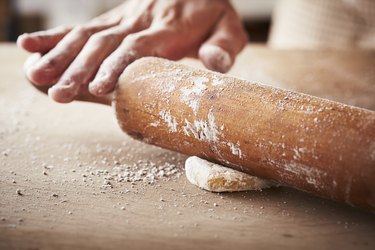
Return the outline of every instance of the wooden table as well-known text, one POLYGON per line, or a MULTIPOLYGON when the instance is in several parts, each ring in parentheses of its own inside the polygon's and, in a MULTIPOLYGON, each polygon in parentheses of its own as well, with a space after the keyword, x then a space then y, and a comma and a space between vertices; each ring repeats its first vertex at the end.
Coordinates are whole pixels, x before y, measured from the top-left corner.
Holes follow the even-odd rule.
MULTIPOLYGON (((22 74, 22 64, 27 55, 11 44, 1 44, 0 49, 0 105, 0 249, 221 249, 267 249, 271 248, 306 249, 375 249, 375 218, 372 213, 312 196, 286 187, 274 188, 262 191, 218 194, 206 192, 190 184, 182 173, 185 156, 134 141, 120 131, 110 108, 95 104, 77 102, 66 105, 54 103, 31 87, 22 74), (110 186, 103 177, 106 171, 110 173, 117 167, 153 163, 157 166, 174 163, 181 176, 175 175, 157 180, 153 184, 110 181, 110 186)), ((249 47, 245 49, 230 73, 243 78, 316 95, 375 110, 375 52, 349 52, 275 51, 260 47, 249 47)), ((184 62, 197 65, 194 60, 184 62)))

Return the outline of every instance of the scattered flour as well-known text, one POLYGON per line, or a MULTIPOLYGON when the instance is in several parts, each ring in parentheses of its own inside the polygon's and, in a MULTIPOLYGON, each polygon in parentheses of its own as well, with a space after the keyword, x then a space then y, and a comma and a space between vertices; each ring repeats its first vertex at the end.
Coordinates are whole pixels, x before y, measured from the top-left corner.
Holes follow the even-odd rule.
POLYGON ((191 88, 187 87, 182 87, 181 90, 181 95, 180 97, 182 102, 189 106, 193 111, 194 114, 196 115, 199 109, 200 104, 199 101, 199 97, 201 97, 206 89, 207 89, 207 84, 210 80, 206 77, 191 77, 187 79, 187 80, 192 82, 192 86, 191 88))
POLYGON ((238 142, 235 144, 231 142, 228 142, 227 145, 229 146, 230 150, 233 155, 237 155, 241 160, 242 158, 242 152, 240 148, 239 142, 238 142))
POLYGON ((197 139, 201 141, 212 142, 218 142, 219 140, 218 136, 220 135, 220 131, 219 131, 215 122, 215 116, 214 116, 212 108, 211 108, 208 113, 207 118, 209 119, 205 120, 196 120, 192 123, 185 119, 185 124, 183 127, 184 134, 188 136, 192 136, 197 139))
POLYGON ((160 123, 159 121, 155 121, 155 122, 150 123, 150 126, 155 127, 157 127, 161 124, 160 123))
POLYGON ((175 165, 167 162, 161 165, 158 165, 152 162, 139 160, 136 164, 132 165, 128 165, 126 164, 115 167, 111 169, 100 170, 100 169, 90 171, 96 176, 103 177, 103 186, 101 187, 108 188, 106 187, 112 188, 112 182, 128 182, 132 183, 141 182, 151 184, 155 183, 155 181, 165 178, 179 177, 181 174, 180 169, 175 165))
POLYGON ((327 175, 327 173, 321 170, 313 168, 310 167, 299 163, 295 163, 293 162, 289 164, 285 164, 283 167, 285 172, 292 174, 292 175, 301 176, 305 178, 306 182, 312 185, 316 188, 319 189, 323 188, 323 182, 320 180, 327 175))
POLYGON ((222 79, 223 78, 216 75, 215 74, 212 80, 211 85, 214 86, 224 85, 225 83, 226 82, 222 79))
POLYGON ((163 119, 167 124, 167 125, 171 132, 177 132, 177 125, 178 125, 175 118, 173 118, 169 110, 168 111, 164 110, 161 110, 159 114, 162 120, 163 119))

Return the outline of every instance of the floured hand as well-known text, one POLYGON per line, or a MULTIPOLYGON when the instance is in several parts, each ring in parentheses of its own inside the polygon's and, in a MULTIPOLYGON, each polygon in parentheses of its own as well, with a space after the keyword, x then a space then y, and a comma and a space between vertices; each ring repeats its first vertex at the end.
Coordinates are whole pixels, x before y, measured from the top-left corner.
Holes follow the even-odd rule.
POLYGON ((26 70, 27 77, 37 88, 49 93, 51 98, 58 102, 66 103, 76 99, 93 100, 95 96, 105 96, 113 90, 120 75, 127 66, 136 59, 147 56, 155 56, 175 60, 188 56, 199 57, 207 68, 224 73, 229 70, 238 54, 247 42, 247 37, 238 16, 228 0, 176 0, 172 1, 156 0, 133 0, 128 1, 116 8, 82 25, 74 27, 60 27, 50 30, 21 35, 17 40, 19 47, 41 56, 32 56, 27 63, 26 70))

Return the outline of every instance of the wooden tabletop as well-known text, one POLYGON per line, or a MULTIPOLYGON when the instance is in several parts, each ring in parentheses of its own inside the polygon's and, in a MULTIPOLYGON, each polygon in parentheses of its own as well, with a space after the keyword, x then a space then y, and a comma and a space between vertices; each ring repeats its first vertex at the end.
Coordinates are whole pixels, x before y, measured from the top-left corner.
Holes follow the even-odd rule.
MULTIPOLYGON (((183 167, 185 156, 134 141, 120 131, 110 108, 102 105, 77 102, 65 105, 54 103, 27 83, 22 72, 22 64, 27 55, 11 44, 1 44, 0 49, 0 219, 0 249, 267 249, 271 248, 304 249, 375 249, 375 217, 372 213, 316 197, 285 187, 274 188, 261 191, 217 194, 204 191, 190 184, 184 176, 183 167), (140 168, 159 167, 171 166, 176 171, 168 177, 160 177, 150 184, 142 181, 121 181, 116 175, 118 169, 130 168, 136 171, 140 168)), ((230 74, 254 81, 303 92, 375 110, 375 53, 367 51, 278 51, 248 46, 241 55, 230 74)), ((185 60, 187 64, 199 65, 194 60, 185 60)))

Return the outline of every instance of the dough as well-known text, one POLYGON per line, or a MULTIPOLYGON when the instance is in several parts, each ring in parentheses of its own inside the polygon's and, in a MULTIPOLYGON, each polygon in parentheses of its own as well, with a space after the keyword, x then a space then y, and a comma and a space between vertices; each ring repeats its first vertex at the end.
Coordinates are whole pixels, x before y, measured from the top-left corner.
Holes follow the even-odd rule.
POLYGON ((185 163, 185 171, 187 179, 193 184, 203 189, 213 192, 232 192, 236 191, 259 190, 277 185, 274 182, 264 179, 249 175, 245 173, 234 170, 205 160, 195 156, 192 156, 187 159, 185 163))

